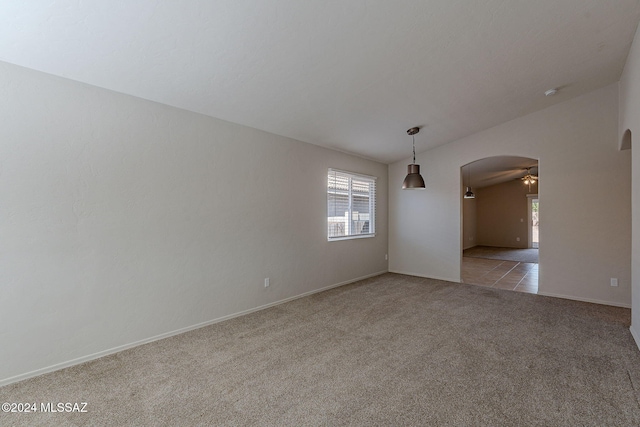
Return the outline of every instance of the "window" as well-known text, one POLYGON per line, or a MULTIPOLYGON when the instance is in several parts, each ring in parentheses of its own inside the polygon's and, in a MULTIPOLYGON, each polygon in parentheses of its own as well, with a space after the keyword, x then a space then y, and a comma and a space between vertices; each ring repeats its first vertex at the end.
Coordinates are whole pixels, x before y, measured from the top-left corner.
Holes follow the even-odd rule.
POLYGON ((329 240, 336 240, 361 237, 375 237, 375 196, 376 178, 332 169, 328 169, 327 199, 328 205, 328 216, 327 220, 329 240))

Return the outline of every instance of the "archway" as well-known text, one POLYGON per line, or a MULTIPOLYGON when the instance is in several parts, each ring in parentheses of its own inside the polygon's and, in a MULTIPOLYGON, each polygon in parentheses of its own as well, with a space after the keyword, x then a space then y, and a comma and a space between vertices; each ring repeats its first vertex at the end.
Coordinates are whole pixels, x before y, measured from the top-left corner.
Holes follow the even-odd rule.
POLYGON ((538 160, 530 158, 511 156, 494 156, 469 163, 461 167, 461 237, 461 280, 465 283, 537 294, 538 286, 539 242, 538 235, 539 219, 538 160))
POLYGON ((620 146, 620 150, 627 150, 632 148, 631 141, 632 143, 632 137, 631 132, 628 128, 624 133, 621 140, 620 146))

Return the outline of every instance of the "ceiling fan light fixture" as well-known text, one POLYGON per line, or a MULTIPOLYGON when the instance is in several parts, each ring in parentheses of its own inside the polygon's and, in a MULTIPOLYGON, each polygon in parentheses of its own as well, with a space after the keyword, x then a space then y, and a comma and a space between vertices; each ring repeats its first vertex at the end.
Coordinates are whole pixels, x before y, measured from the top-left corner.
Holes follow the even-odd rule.
POLYGON ((527 174, 521 178, 524 184, 529 186, 529 190, 531 190, 531 185, 536 183, 538 179, 538 176, 535 176, 531 174, 531 168, 527 168, 527 174))
POLYGON ((420 174, 420 166, 415 163, 415 136, 413 136, 419 132, 419 127, 414 127, 406 131, 408 135, 412 136, 413 144, 413 163, 408 165, 408 173, 404 180, 402 185, 402 189, 425 189, 425 184, 424 180, 420 174))

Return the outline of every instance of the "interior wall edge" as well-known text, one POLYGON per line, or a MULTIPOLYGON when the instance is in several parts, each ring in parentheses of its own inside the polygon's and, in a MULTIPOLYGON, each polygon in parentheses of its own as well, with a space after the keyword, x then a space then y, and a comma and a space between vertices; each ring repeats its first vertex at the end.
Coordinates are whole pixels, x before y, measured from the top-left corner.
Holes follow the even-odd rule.
POLYGON ((629 329, 631 334, 634 339, 634 340, 640 351, 640 333, 636 331, 632 325, 629 329))
POLYGON ((631 253, 631 296, 632 310, 631 331, 640 348, 640 333, 634 333, 640 326, 640 187, 640 154, 637 147, 633 149, 633 138, 640 129, 640 26, 638 26, 618 84, 619 97, 618 112, 618 139, 617 149, 622 148, 626 134, 629 138, 627 147, 631 150, 632 164, 631 191, 632 224, 631 229, 632 248, 631 253))

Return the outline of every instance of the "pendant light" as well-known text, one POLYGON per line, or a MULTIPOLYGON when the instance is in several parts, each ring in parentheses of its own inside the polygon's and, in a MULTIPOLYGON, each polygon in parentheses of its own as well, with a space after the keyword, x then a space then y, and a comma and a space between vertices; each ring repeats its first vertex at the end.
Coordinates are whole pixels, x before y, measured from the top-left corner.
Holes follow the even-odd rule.
POLYGON ((464 198, 467 199, 475 199, 475 194, 471 191, 471 187, 466 187, 466 193, 464 194, 464 198))
POLYGON ((466 187, 466 191, 464 195, 464 199, 475 199, 475 194, 472 192, 470 184, 470 168, 471 168, 470 164, 468 165, 467 166, 467 182, 468 186, 466 187))
POLYGON ((420 166, 417 164, 415 164, 415 136, 419 131, 419 127, 414 127, 406 131, 408 135, 412 136, 413 144, 413 163, 408 165, 408 173, 402 185, 402 189, 425 189, 425 183, 420 173, 420 166))

